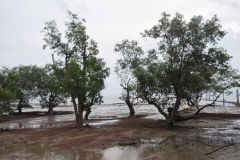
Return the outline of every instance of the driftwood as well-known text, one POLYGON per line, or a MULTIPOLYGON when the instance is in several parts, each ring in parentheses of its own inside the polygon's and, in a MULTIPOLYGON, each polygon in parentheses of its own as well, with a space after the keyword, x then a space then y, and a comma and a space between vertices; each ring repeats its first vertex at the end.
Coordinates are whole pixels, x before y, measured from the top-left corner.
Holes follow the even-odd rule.
POLYGON ((4 128, 6 129, 2 128, 1 127, 0 131, 6 131, 10 129, 8 128, 4 128))
POLYGON ((212 151, 205 154, 206 155, 213 153, 221 149, 234 145, 234 143, 230 144, 229 144, 225 146, 218 148, 212 151))
POLYGON ((235 127, 232 129, 239 130, 240 130, 240 127, 235 127))
POLYGON ((133 142, 119 142, 119 145, 135 145, 139 142, 135 141, 133 142))

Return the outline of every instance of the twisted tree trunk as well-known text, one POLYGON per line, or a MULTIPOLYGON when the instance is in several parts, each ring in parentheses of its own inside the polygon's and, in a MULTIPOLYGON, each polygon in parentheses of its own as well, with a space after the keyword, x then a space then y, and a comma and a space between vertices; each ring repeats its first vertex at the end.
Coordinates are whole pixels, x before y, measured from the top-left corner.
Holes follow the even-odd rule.
POLYGON ((76 124, 76 128, 80 128, 83 129, 83 111, 82 107, 80 103, 79 102, 77 106, 77 104, 75 98, 72 97, 72 101, 73 103, 75 116, 76 124))
POLYGON ((91 108, 90 107, 86 107, 86 111, 84 119, 87 120, 88 120, 88 118, 91 112, 91 108))
POLYGON ((129 101, 131 100, 127 99, 125 101, 128 106, 129 110, 130 110, 130 114, 129 117, 133 117, 135 115, 135 111, 133 107, 133 104, 129 101))
POLYGON ((53 106, 51 104, 48 109, 48 112, 47 113, 52 115, 53 113, 53 106))
POLYGON ((53 102, 51 95, 49 99, 48 112, 47 113, 52 115, 53 113, 53 109, 52 100, 53 102))

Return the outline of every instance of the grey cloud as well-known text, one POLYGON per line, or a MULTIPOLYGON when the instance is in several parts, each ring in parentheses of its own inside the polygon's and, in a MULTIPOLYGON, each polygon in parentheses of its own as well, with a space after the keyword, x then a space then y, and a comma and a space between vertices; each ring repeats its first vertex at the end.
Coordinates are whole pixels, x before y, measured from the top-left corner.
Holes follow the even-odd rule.
POLYGON ((229 0, 210 0, 213 1, 224 4, 224 5, 228 5, 233 8, 238 9, 240 8, 240 4, 235 1, 229 0))
POLYGON ((64 0, 59 0, 56 2, 59 7, 64 11, 66 11, 70 8, 69 7, 68 3, 64 0))
POLYGON ((236 69, 240 69, 239 63, 240 61, 240 44, 239 46, 240 42, 240 34, 234 34, 234 33, 231 29, 227 30, 228 33, 226 35, 219 43, 218 46, 220 46, 227 50, 228 54, 232 56, 233 57, 231 61, 231 63, 232 67, 236 69))
MULTIPOLYGON (((240 22, 239 11, 232 7, 239 7, 240 3, 237 3, 237 0, 204 0, 200 1, 184 0, 161 1, 153 0, 149 1, 127 0, 116 1, 110 0, 56 0, 52 1, 46 0, 41 0, 37 1, 31 0, 6 0, 0 2, 0 66, 4 65, 9 66, 17 66, 20 64, 27 65, 34 64, 42 66, 46 63, 51 63, 51 50, 42 50, 43 40, 43 33, 40 33, 46 21, 55 20, 59 28, 60 32, 64 33, 65 26, 64 23, 67 19, 66 11, 69 10, 77 14, 81 18, 86 19, 87 34, 92 38, 98 42, 100 53, 99 57, 103 58, 107 66, 111 68, 111 75, 106 81, 106 89, 102 92, 105 97, 119 97, 121 90, 117 77, 113 70, 113 68, 119 55, 113 51, 114 45, 124 39, 137 40, 146 52, 149 48, 156 48, 156 42, 153 40, 143 41, 139 33, 144 31, 144 29, 148 29, 155 25, 160 17, 162 12, 166 12, 173 15, 177 12, 183 14, 186 18, 201 14, 205 18, 212 17, 213 14, 217 14, 222 19, 222 23, 228 23, 232 21, 240 22)), ((235 68, 240 67, 237 62, 240 58, 239 53, 240 35, 238 34, 236 39, 234 39, 234 34, 230 31, 219 44, 229 51, 234 58, 232 62, 235 68)))
POLYGON ((239 9, 240 7, 240 5, 238 3, 234 2, 233 3, 229 3, 230 6, 234 8, 239 9))

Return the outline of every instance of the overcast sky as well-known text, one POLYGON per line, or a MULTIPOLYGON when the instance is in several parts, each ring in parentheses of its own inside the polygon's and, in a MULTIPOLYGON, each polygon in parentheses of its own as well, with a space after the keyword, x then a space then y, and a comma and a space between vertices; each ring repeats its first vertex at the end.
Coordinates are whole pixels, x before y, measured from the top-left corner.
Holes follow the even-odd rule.
POLYGON ((113 68, 119 55, 113 51, 115 43, 123 41, 123 39, 138 40, 142 47, 145 49, 155 45, 142 39, 139 33, 155 25, 160 18, 162 12, 166 12, 173 15, 177 12, 183 14, 187 21, 194 15, 202 15, 206 21, 216 14, 219 18, 223 27, 228 33, 219 44, 226 49, 233 58, 231 63, 234 68, 240 69, 240 0, 150 0, 0 0, 0 66, 5 66, 12 67, 20 65, 34 65, 43 66, 47 63, 51 63, 51 50, 42 50, 43 40, 43 35, 40 31, 44 28, 45 22, 52 20, 56 21, 60 31, 63 32, 65 28, 64 23, 67 19, 66 11, 69 10, 79 16, 77 17, 86 19, 87 34, 92 38, 98 42, 100 53, 99 57, 104 58, 106 65, 111 68, 111 73, 110 77, 106 79, 106 89, 102 92, 104 97, 105 103, 119 102, 118 97, 120 96, 121 90, 117 77, 113 70, 113 68))

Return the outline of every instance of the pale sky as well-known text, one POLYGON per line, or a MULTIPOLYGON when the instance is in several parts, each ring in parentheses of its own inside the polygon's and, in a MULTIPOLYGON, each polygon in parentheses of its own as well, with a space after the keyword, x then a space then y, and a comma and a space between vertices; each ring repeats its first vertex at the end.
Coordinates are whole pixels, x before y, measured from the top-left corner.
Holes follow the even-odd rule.
POLYGON ((119 81, 113 69, 119 55, 113 51, 116 43, 120 42, 124 39, 137 40, 145 50, 150 48, 156 44, 142 40, 140 33, 156 24, 160 18, 163 11, 173 16, 177 12, 183 14, 187 21, 194 15, 202 15, 204 20, 209 19, 215 14, 220 18, 223 29, 228 32, 219 45, 226 49, 233 58, 231 62, 233 67, 240 70, 240 0, 0 0, 0 66, 14 67, 20 65, 34 65, 43 66, 47 63, 51 63, 51 50, 42 50, 43 40, 43 33, 39 32, 44 28, 46 22, 50 20, 55 20, 62 34, 66 28, 64 23, 67 19, 67 10, 77 14, 80 19, 84 18, 86 20, 87 34, 98 43, 100 53, 99 57, 103 58, 107 65, 111 70, 111 76, 105 80, 106 88, 102 92, 105 103, 120 102, 119 98, 121 91, 119 81))

